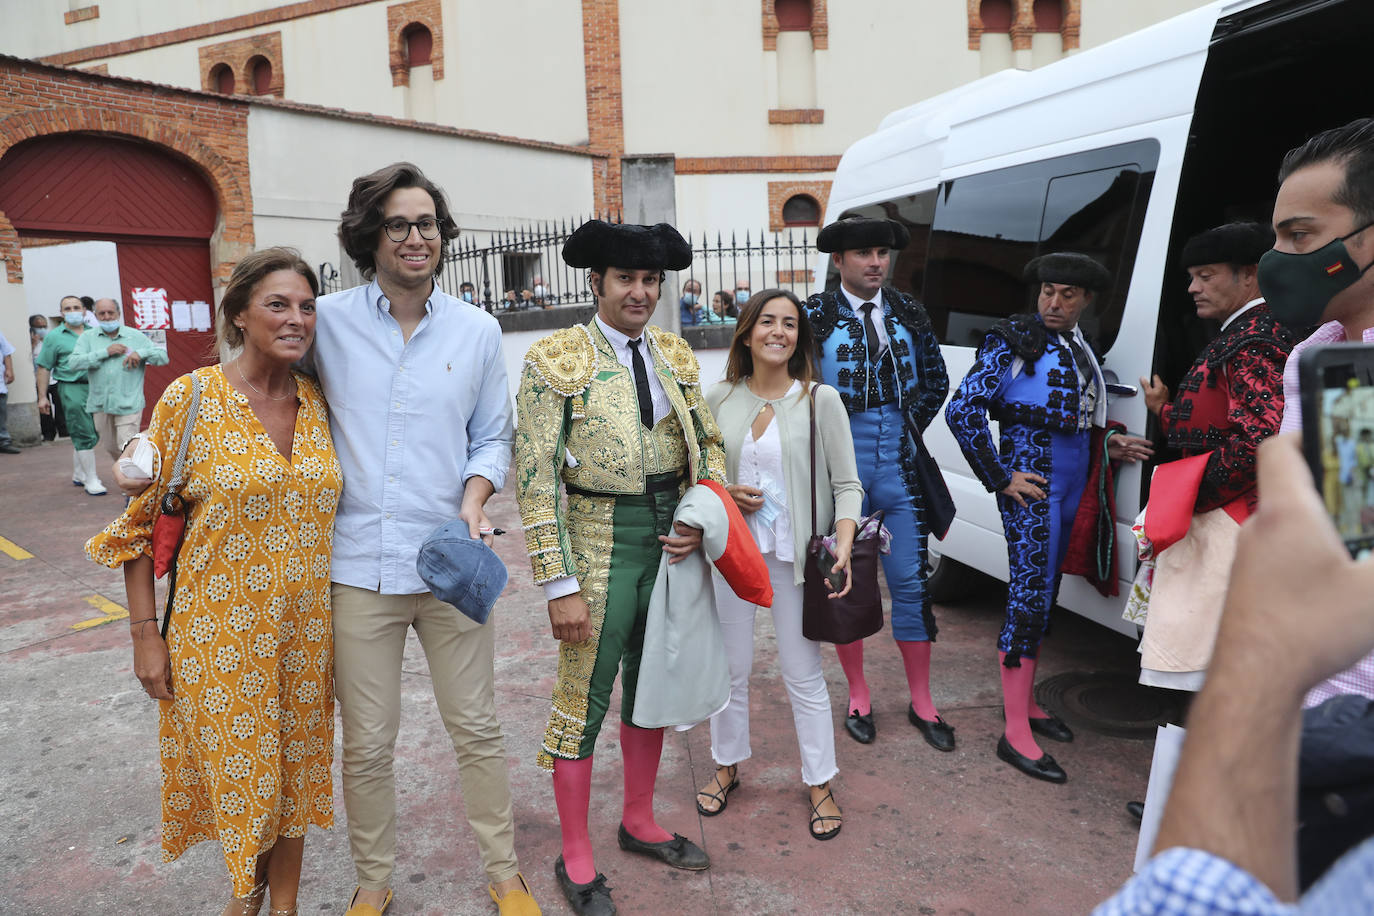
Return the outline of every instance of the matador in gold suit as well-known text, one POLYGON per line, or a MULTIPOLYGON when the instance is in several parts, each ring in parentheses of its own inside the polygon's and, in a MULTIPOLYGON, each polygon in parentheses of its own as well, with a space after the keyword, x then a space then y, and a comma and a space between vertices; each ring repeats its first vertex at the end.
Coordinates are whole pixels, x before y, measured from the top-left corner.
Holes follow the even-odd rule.
POLYGON ((632 719, 648 603, 663 552, 680 555, 698 547, 701 532, 672 525, 673 512, 686 487, 702 477, 726 482, 721 436, 700 391, 698 363, 689 345, 679 336, 646 324, 656 304, 663 269, 682 269, 691 262, 690 248, 672 227, 616 225, 591 220, 570 237, 562 254, 570 266, 589 269, 588 280, 598 299, 598 313, 588 324, 561 330, 539 341, 529 351, 517 400, 518 422, 514 450, 518 500, 536 583, 545 587, 554 634, 561 642, 553 706, 537 763, 552 771, 564 843, 554 872, 575 913, 613 912, 603 877, 595 871, 587 828, 593 750, 618 668, 622 682, 620 739, 625 771, 625 802, 619 844, 681 868, 704 869, 709 863, 704 852, 682 837, 664 831, 653 820, 652 799, 664 731, 634 727, 632 719))

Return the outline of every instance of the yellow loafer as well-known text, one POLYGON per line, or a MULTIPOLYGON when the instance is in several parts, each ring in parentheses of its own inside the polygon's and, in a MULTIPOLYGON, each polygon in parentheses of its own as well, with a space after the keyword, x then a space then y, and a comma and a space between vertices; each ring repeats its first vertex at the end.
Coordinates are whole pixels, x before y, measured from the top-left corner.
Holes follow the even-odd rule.
POLYGON ((351 898, 349 907, 344 916, 382 916, 392 901, 393 897, 393 891, 389 888, 380 909, 370 904, 354 904, 360 891, 360 887, 351 898))
POLYGON ((509 891, 503 896, 498 896, 493 886, 489 885, 489 894, 498 907, 500 916, 540 916, 541 910, 529 891, 529 887, 522 874, 516 873, 523 889, 516 889, 509 891))

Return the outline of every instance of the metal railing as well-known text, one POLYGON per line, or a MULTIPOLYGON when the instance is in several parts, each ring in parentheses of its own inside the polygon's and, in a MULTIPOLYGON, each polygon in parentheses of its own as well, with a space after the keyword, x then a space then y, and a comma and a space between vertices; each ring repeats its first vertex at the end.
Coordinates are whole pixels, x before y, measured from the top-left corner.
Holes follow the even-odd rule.
MULTIPOLYGON (((519 228, 494 231, 485 240, 461 236, 450 245, 438 279, 440 287, 457 297, 470 290, 474 301, 490 312, 513 311, 590 304, 594 301, 583 271, 566 266, 561 257, 563 244, 583 219, 535 222, 519 228)), ((789 289, 804 298, 812 288, 812 269, 815 262, 814 229, 795 229, 772 232, 759 231, 690 233, 685 236, 694 253, 691 267, 677 273, 678 289, 665 290, 660 304, 677 306, 687 283, 698 283, 701 324, 720 320, 711 310, 713 296, 724 292, 732 301, 738 285, 753 291, 774 287, 789 289)), ((319 265, 322 293, 335 292, 343 285, 338 271, 327 263, 319 265)), ((618 222, 618 213, 596 217, 618 222)))

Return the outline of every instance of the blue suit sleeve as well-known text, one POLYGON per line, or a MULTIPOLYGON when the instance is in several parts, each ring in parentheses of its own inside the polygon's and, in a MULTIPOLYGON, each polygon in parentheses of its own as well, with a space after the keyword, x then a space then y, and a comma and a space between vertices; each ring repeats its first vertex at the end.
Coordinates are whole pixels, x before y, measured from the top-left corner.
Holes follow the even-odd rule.
POLYGON ((1000 337, 988 336, 977 359, 950 400, 945 412, 947 422, 973 472, 990 492, 999 492, 1010 484, 1012 473, 1002 462, 989 428, 988 408, 1006 378, 1014 358, 1011 348, 1000 337))

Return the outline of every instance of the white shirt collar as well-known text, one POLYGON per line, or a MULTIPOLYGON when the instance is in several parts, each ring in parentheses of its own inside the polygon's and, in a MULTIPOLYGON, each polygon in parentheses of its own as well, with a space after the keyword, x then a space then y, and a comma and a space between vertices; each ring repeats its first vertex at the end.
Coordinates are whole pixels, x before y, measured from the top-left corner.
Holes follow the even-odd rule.
POLYGON ((882 293, 881 288, 872 299, 863 299, 850 292, 846 287, 841 283, 840 290, 848 302, 852 310, 858 315, 862 316, 860 309, 862 305, 869 301, 874 302, 877 307, 880 314, 882 310, 882 293))
POLYGON ((1257 297, 1247 303, 1227 318, 1221 325, 1221 330, 1225 330, 1230 325, 1238 318, 1247 311, 1265 302, 1264 297, 1257 297))
MULTIPOLYGON (((595 320, 602 332, 613 347, 622 350, 629 350, 629 345, 630 337, 622 332, 614 328, 607 323, 598 314, 594 316, 595 320)), ((644 336, 642 331, 639 340, 644 336)))

